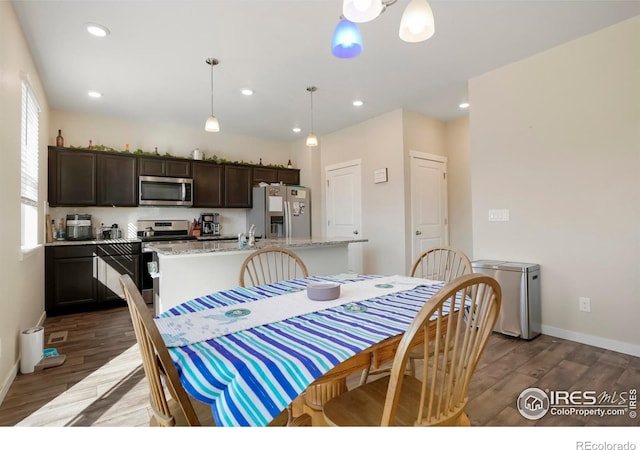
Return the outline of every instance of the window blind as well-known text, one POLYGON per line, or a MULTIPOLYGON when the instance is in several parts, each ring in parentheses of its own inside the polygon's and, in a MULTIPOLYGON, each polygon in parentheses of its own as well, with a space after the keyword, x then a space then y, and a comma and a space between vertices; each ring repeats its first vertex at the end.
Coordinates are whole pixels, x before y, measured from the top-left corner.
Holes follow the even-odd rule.
POLYGON ((34 93, 28 82, 23 79, 22 86, 22 106, 21 129, 21 207, 22 229, 22 247, 28 249, 36 246, 38 242, 38 160, 39 115, 40 109, 34 93))

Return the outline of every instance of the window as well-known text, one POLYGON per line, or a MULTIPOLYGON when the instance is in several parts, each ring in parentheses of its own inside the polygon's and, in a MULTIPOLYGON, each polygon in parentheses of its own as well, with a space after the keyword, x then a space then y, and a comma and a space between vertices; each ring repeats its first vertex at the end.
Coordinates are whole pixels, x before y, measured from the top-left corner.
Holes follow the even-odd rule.
POLYGON ((22 107, 21 130, 21 247, 23 252, 27 252, 38 245, 38 158, 39 116, 40 108, 32 88, 27 81, 23 79, 22 86, 22 107))

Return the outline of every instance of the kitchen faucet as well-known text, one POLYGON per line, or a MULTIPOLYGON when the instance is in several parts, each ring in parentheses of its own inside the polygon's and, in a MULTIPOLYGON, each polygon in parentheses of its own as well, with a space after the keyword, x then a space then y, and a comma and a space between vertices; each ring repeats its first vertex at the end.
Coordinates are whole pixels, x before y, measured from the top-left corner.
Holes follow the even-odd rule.
POLYGON ((252 224, 248 232, 249 238, 248 242, 248 246, 251 247, 255 246, 255 224, 252 224))

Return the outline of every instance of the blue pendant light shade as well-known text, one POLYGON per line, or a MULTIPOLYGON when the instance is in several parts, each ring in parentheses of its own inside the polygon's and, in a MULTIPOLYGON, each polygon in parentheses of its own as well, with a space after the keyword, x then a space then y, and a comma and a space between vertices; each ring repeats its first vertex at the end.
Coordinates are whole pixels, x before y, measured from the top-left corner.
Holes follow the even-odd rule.
POLYGON ((362 51, 362 37, 356 24, 346 19, 342 19, 335 29, 332 41, 332 54, 339 58, 350 58, 358 56, 362 51))

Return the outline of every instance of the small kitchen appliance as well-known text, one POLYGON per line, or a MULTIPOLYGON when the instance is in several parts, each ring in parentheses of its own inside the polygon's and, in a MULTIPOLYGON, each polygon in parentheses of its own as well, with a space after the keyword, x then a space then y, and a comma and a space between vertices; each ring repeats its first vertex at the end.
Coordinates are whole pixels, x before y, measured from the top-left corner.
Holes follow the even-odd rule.
POLYGON ((93 239, 91 216, 90 214, 68 214, 66 217, 66 240, 89 240, 93 239))
POLYGON ((219 221, 219 213, 202 213, 200 217, 201 229, 201 236, 216 236, 220 235, 221 227, 219 221))

